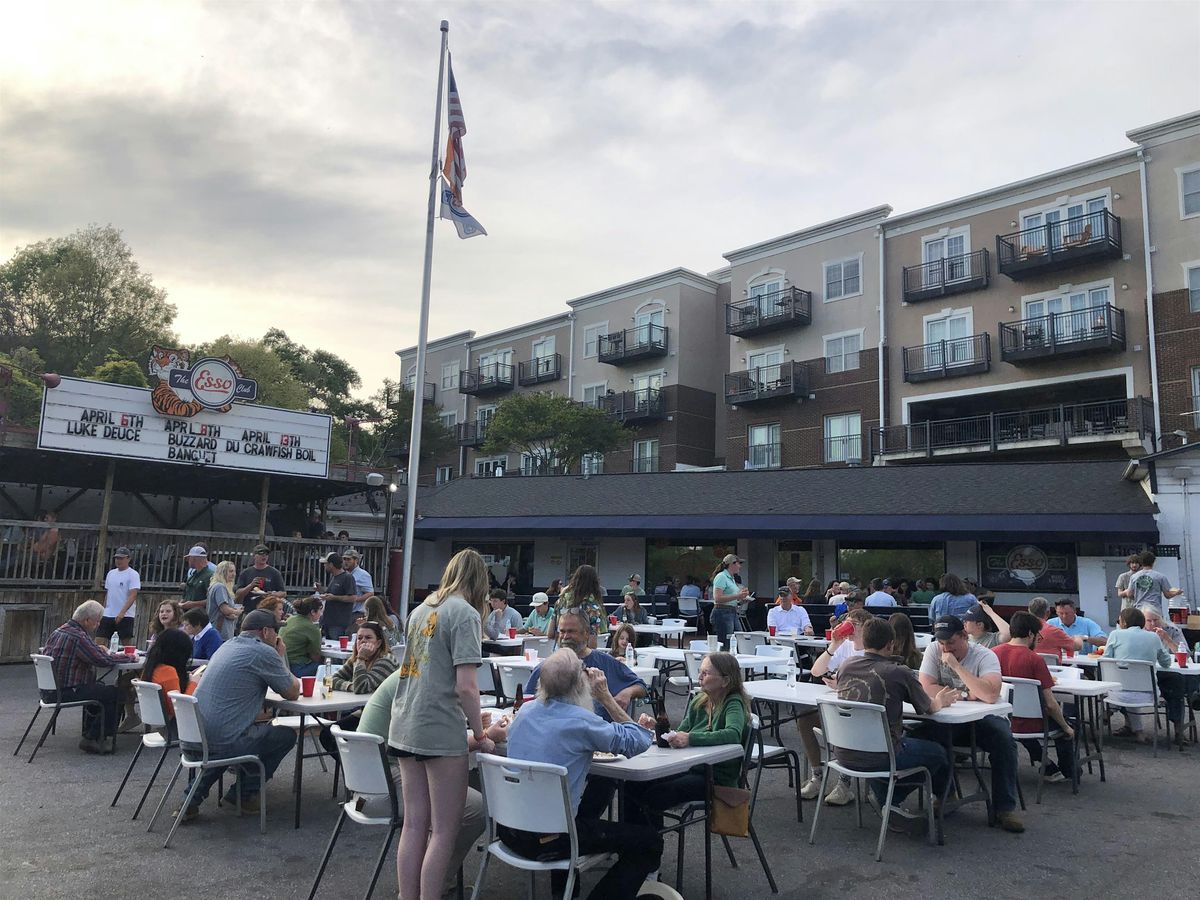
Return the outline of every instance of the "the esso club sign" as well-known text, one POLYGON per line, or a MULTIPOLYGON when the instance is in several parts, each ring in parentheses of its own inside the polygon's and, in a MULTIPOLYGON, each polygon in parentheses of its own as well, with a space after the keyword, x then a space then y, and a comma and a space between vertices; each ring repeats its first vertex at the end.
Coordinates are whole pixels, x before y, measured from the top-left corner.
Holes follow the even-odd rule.
POLYGON ((237 399, 251 399, 238 396, 239 378, 238 374, 228 362, 220 358, 206 357, 198 361, 192 366, 190 384, 191 391, 196 401, 206 408, 212 410, 217 410, 227 406, 237 399))

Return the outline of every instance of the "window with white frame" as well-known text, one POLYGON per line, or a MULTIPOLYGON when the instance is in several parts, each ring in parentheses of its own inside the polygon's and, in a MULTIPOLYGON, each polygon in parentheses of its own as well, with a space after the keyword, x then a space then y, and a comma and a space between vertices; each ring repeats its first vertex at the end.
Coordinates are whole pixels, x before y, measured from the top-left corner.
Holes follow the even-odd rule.
POLYGON ((591 384, 582 386, 582 401, 585 405, 597 408, 601 406, 601 400, 605 395, 607 391, 607 382, 591 384))
POLYGON ((826 368, 827 373, 834 373, 857 369, 860 365, 860 355, 862 348, 862 331, 837 335, 825 336, 824 341, 826 368))
POLYGON ((492 477, 502 472, 506 468, 507 460, 506 456, 501 457, 483 458, 475 460, 475 475, 481 477, 492 477))
POLYGON ((590 453, 584 455, 581 459, 581 475, 598 475, 603 473, 604 453, 590 453))
POLYGON ((442 425, 448 429, 454 429, 458 422, 457 415, 457 411, 452 410, 439 413, 439 419, 442 425))
POLYGON ((608 333, 608 323, 605 322, 585 327, 583 331, 584 339, 584 357, 596 357, 598 352, 598 342, 600 337, 608 333))
POLYGON ((1200 262, 1193 265, 1189 265, 1186 269, 1186 282, 1189 295, 1189 308, 1192 313, 1200 313, 1200 262))
POLYGON ((861 413, 845 413, 825 416, 824 425, 825 462, 844 462, 861 459, 862 454, 861 441, 861 413))
POLYGON ((779 311, 779 303, 782 295, 784 284, 784 276, 772 274, 768 276, 763 276, 750 285, 748 289, 749 298, 753 301, 759 315, 764 317, 776 315, 779 311))
POLYGON ((924 364, 928 368, 940 368, 944 365, 950 366, 975 363, 972 338, 972 309, 950 310, 924 317, 924 322, 926 347, 924 364))
POLYGON ((635 317, 636 332, 635 345, 640 346, 655 343, 660 343, 663 339, 663 328, 665 324, 665 310, 663 306, 659 305, 637 313, 635 317))
POLYGON ((922 271, 923 287, 933 287, 969 279, 971 275, 969 237, 969 231, 965 228, 923 239, 922 244, 923 266, 922 271))
POLYGON ((1108 330, 1107 307, 1110 301, 1112 292, 1111 283, 1100 286, 1086 286, 1063 293, 1056 293, 1023 299, 1025 320, 1039 320, 1024 327, 1027 337, 1039 330, 1047 339, 1051 326, 1056 343, 1085 339, 1095 332, 1108 330))
POLYGON ((635 441, 633 447, 633 471, 641 473, 658 471, 659 455, 659 441, 655 439, 635 441))
POLYGON ((1181 218, 1187 218, 1200 215, 1200 165, 1179 170, 1180 196, 1180 202, 1181 218))
POLYGON ((440 384, 443 390, 449 390, 457 387, 460 367, 459 360, 441 365, 440 384))
POLYGON ((748 426, 748 443, 747 468, 753 469, 778 468, 781 464, 780 423, 774 423, 748 426))
POLYGON ((562 471, 561 464, 556 456, 547 461, 543 458, 526 452, 521 453, 520 471, 522 475, 527 476, 545 474, 554 474, 562 471))
POLYGON ((1192 413, 1192 428, 1195 430, 1200 430, 1200 366, 1196 366, 1191 368, 1191 382, 1192 396, 1190 397, 1188 411, 1192 413))
POLYGON ((1107 226, 1102 214, 1108 209, 1108 194, 1103 195, 1081 198, 1071 198, 1065 203, 1022 213, 1021 251, 1023 255, 1045 251, 1048 239, 1052 249, 1060 249, 1064 244, 1085 243, 1104 237, 1107 226))
POLYGON ((773 348, 772 349, 753 352, 747 354, 747 370, 751 379, 762 385, 778 385, 781 379, 783 358, 783 348, 773 348))
POLYGON ((440 485, 448 483, 453 479, 454 475, 453 467, 448 465, 436 466, 436 484, 440 485))
POLYGON ((416 382, 416 367, 412 365, 409 369, 405 377, 404 386, 409 393, 413 392, 416 382))
POLYGON ((535 341, 532 345, 532 352, 535 374, 540 376, 552 373, 555 353, 555 336, 548 336, 535 341))
POLYGON ((835 300, 862 294, 861 267, 861 256, 847 259, 824 263, 825 301, 835 300))

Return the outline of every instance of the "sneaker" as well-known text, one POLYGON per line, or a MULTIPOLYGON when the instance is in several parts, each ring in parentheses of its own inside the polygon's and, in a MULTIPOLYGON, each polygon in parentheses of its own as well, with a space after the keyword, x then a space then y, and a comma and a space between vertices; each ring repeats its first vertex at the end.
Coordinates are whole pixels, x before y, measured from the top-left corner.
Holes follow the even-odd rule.
POLYGON ((92 754, 99 755, 104 753, 104 748, 100 740, 92 738, 83 738, 78 745, 79 749, 87 753, 92 754))
POLYGON ((1051 763, 1047 765, 1043 778, 1045 783, 1061 783, 1067 780, 1066 777, 1056 764, 1051 763))
POLYGON ((132 732, 142 728, 143 724, 139 717, 136 713, 131 713, 126 716, 117 730, 117 734, 124 734, 132 732))
POLYGON ((825 803, 828 805, 840 806, 848 804, 854 800, 854 792, 849 783, 839 780, 836 786, 825 798, 825 803))
POLYGON ((173 816, 180 817, 181 824, 189 823, 196 820, 200 814, 200 809, 198 805, 189 805, 180 816, 181 810, 178 808, 173 811, 173 816))
POLYGON ((1025 827, 1019 815, 1015 811, 997 812, 997 822, 1003 830, 1013 833, 1024 833, 1025 827))
POLYGON ((802 787, 800 793, 801 798, 805 800, 812 800, 817 798, 821 788, 822 776, 819 771, 814 773, 802 787))

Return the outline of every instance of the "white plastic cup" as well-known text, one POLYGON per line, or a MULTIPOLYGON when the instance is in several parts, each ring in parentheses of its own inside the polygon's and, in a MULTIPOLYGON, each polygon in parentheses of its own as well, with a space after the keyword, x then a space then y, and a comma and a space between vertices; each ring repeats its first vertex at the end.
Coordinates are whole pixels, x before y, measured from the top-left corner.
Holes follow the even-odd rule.
POLYGON ((709 635, 707 639, 709 652, 717 652, 719 649, 719 641, 717 635, 709 635))
POLYGON ((538 656, 536 649, 528 649, 524 651, 524 654, 526 661, 533 662, 537 660, 538 656))

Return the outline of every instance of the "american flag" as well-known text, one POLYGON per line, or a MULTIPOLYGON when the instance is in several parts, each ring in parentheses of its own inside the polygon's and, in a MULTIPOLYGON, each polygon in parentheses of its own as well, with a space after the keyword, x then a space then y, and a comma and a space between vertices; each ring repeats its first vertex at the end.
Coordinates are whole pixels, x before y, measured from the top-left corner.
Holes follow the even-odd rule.
POLYGON ((487 233, 481 224, 462 207, 462 187, 466 177, 466 170, 462 139, 466 132, 465 120, 450 59, 448 55, 447 64, 449 76, 448 117, 448 140, 443 171, 445 182, 442 192, 440 217, 453 221, 460 238, 467 238, 487 233))

